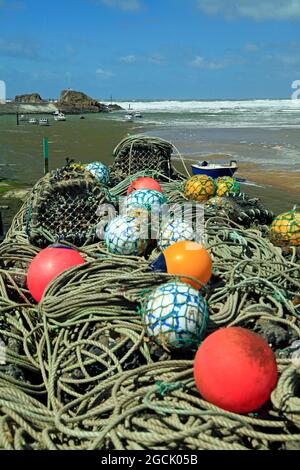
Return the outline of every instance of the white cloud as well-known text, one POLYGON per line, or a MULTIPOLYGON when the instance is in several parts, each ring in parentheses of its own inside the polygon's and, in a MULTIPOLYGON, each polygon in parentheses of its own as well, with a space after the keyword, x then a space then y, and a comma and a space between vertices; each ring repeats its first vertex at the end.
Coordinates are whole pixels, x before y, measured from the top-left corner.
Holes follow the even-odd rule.
POLYGON ((269 62, 273 62, 275 64, 279 65, 280 67, 284 66, 285 67, 295 68, 300 66, 300 57, 296 55, 290 56, 292 55, 276 54, 269 54, 264 56, 264 60, 269 62))
POLYGON ((249 52, 256 52, 260 50, 260 48, 257 44, 253 43, 247 43, 245 46, 245 50, 249 52))
POLYGON ((98 68, 96 71, 97 77, 103 80, 104 80, 108 79, 114 76, 114 75, 111 71, 98 68))
POLYGON ((95 3, 101 3, 107 6, 116 8, 125 11, 129 11, 133 12, 141 10, 143 7, 142 1, 138 0, 95 0, 95 3))
POLYGON ((150 62, 154 64, 159 65, 163 64, 165 61, 164 57, 160 54, 158 53, 154 53, 150 55, 148 59, 149 61, 150 62))
POLYGON ((218 70, 223 69, 229 65, 229 63, 227 60, 217 61, 209 61, 200 56, 196 56, 194 60, 191 63, 193 66, 201 69, 214 70, 218 70))
POLYGON ((225 16, 226 18, 247 17, 257 20, 295 20, 300 19, 300 0, 197 0, 198 7, 205 13, 209 15, 216 15, 220 14, 225 16))
POLYGON ((137 60, 136 56, 134 55, 126 55, 128 56, 121 57, 119 60, 124 63, 129 64, 135 63, 137 60))

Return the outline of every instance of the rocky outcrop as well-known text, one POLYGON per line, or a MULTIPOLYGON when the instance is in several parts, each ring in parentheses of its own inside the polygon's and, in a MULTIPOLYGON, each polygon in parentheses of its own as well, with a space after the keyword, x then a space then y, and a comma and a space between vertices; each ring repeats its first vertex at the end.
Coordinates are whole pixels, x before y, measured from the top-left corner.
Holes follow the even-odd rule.
POLYGON ((33 94, 18 95, 15 97, 15 101, 16 103, 27 104, 40 104, 44 103, 44 101, 38 93, 31 93, 33 94))
POLYGON ((110 112, 122 110, 123 110, 125 109, 120 106, 116 104, 111 104, 107 106, 110 112))
POLYGON ((122 110, 123 108, 115 104, 106 105, 101 103, 85 94, 84 93, 70 90, 62 90, 59 102, 50 102, 43 100, 38 93, 20 95, 16 96, 15 101, 4 104, 0 104, 0 114, 16 114, 17 112, 20 114, 52 114, 56 111, 59 110, 67 114, 75 114, 96 113, 105 112, 105 113, 122 110))
POLYGON ((104 112, 108 112, 121 109, 118 105, 111 105, 107 106, 104 104, 100 103, 96 100, 81 92, 74 91, 70 90, 63 90, 61 93, 60 99, 57 104, 57 107, 63 112, 69 114, 97 113, 104 112))

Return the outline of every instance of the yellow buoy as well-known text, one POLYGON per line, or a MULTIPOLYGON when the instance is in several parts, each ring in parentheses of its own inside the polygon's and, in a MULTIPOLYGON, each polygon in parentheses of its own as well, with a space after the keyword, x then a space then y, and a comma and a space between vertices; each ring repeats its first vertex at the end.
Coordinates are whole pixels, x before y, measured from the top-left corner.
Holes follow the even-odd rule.
POLYGON ((235 195, 240 193, 240 185, 237 180, 231 177, 227 176, 223 177, 221 177, 217 179, 217 195, 218 197, 235 195))
POLYGON ((289 246, 300 246, 300 212, 295 209, 282 214, 281 214, 275 218, 271 226, 270 231, 270 237, 272 241, 275 245, 282 246, 284 245, 289 246))
POLYGON ((188 180, 185 185, 184 193, 187 198, 195 201, 204 202, 215 195, 216 187, 214 180, 210 177, 205 175, 196 175, 188 180))

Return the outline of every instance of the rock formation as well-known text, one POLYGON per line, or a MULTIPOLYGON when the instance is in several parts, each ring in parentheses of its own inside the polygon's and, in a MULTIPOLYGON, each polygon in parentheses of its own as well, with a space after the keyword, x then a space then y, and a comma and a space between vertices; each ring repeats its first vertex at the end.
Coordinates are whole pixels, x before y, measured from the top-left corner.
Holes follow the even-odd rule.
POLYGON ((44 103, 44 101, 38 93, 31 93, 33 94, 29 94, 19 95, 15 97, 15 101, 16 103, 29 104, 40 104, 44 103))
POLYGON ((107 112, 123 109, 117 105, 113 105, 107 106, 90 97, 84 93, 70 90, 63 90, 61 93, 60 99, 57 104, 57 106, 62 112, 70 114, 92 113, 107 112))
POLYGON ((0 109, 0 114, 16 114, 17 112, 21 114, 52 114, 58 110, 67 114, 78 114, 108 112, 123 110, 120 106, 113 104, 107 105, 103 104, 83 93, 70 90, 63 90, 61 93, 60 100, 53 102, 43 100, 38 93, 26 94, 16 96, 14 101, 5 104, 1 104, 0 109))

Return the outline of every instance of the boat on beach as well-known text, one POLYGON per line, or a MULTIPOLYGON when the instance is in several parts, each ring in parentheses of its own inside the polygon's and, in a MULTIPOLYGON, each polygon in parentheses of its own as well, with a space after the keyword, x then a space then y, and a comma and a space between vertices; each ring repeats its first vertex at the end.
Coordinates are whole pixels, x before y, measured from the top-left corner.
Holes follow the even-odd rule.
POLYGON ((213 163, 209 163, 206 161, 201 162, 192 165, 192 171, 193 175, 206 175, 211 177, 215 179, 221 177, 228 176, 232 177, 238 169, 237 161, 233 160, 226 164, 213 163))
POLYGON ((143 117, 144 116, 140 112, 132 110, 133 109, 129 106, 128 110, 125 116, 125 120, 128 121, 134 121, 136 119, 142 119, 143 117))
POLYGON ((54 114, 54 120, 57 121, 62 121, 60 122, 66 121, 66 117, 64 113, 60 112, 58 112, 54 114))
POLYGON ((50 124, 49 125, 49 120, 45 118, 39 120, 39 125, 42 126, 49 126, 50 124))

